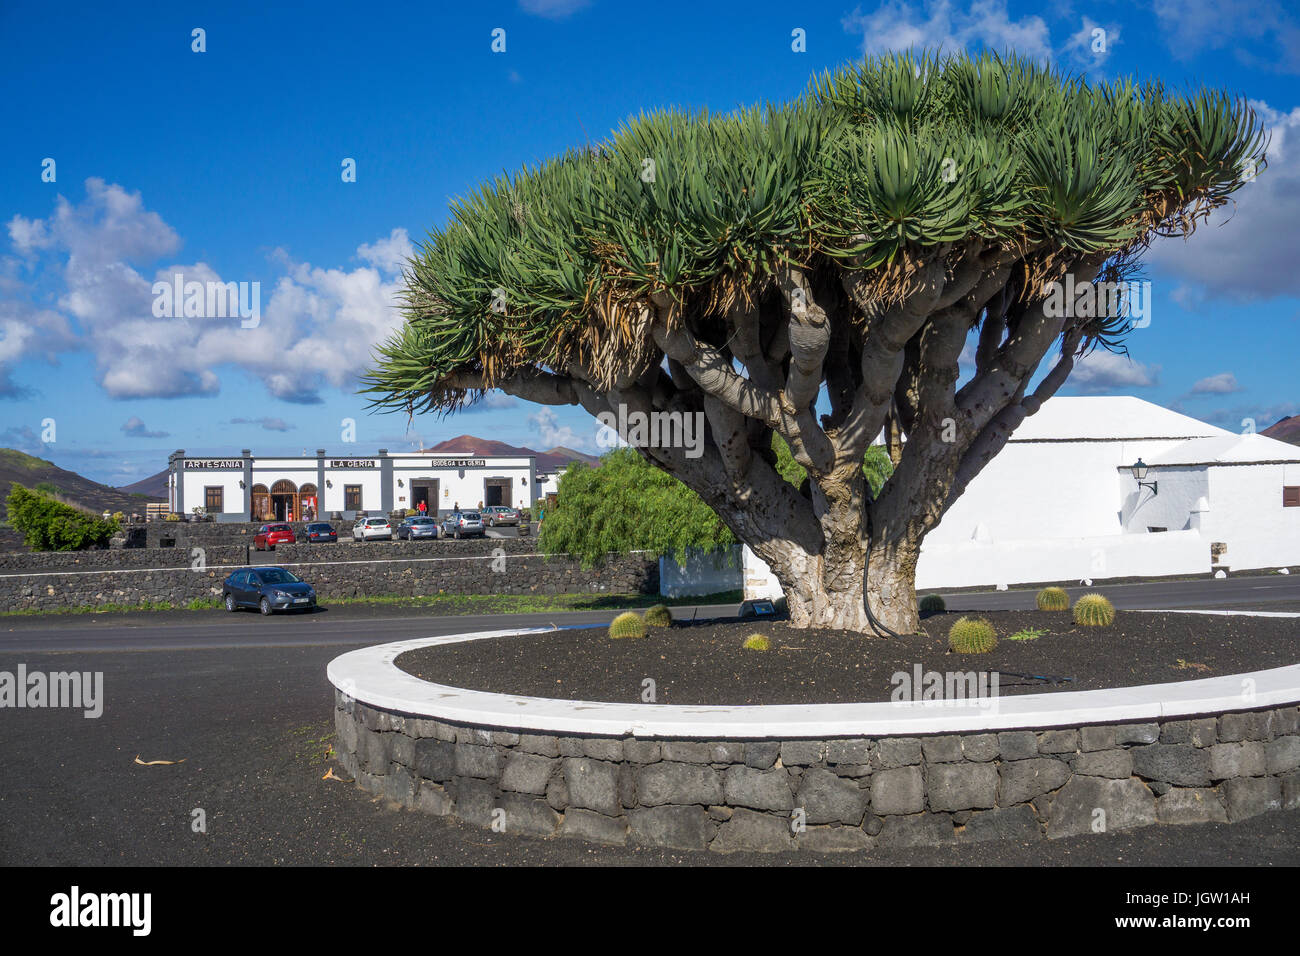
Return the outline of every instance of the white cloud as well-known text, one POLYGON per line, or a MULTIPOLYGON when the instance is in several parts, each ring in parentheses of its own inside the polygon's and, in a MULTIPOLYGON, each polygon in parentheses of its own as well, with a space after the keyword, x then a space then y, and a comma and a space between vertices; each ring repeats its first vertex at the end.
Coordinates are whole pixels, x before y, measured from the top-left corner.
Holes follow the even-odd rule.
POLYGON ((519 5, 520 9, 527 13, 551 19, 563 19, 590 5, 590 0, 520 0, 519 5))
POLYGON ((1201 379, 1194 384, 1191 390, 1190 395, 1219 395, 1235 393, 1242 390, 1233 373, 1225 372, 1201 379))
POLYGON ((394 229, 388 236, 358 247, 357 256, 367 264, 351 270, 322 268, 295 261, 280 250, 272 258, 286 274, 260 287, 261 315, 258 326, 244 329, 239 318, 155 318, 152 285, 181 273, 188 282, 253 282, 255 278, 222 276, 205 262, 164 265, 147 278, 138 268, 175 253, 180 237, 155 213, 145 209, 140 195, 90 178, 85 200, 76 206, 59 196, 53 215, 44 220, 12 219, 8 231, 15 250, 63 273, 59 308, 77 324, 75 336, 61 314, 0 301, 0 396, 11 370, 4 366, 32 356, 80 346, 94 353, 101 387, 113 398, 172 397, 216 394, 222 386, 217 369, 237 366, 261 381, 272 395, 291 402, 318 403, 321 388, 352 389, 370 361, 372 346, 400 325, 401 316, 393 306, 401 283, 400 268, 413 249, 404 229, 394 229))
POLYGON ((1120 40, 1121 32, 1118 25, 1111 23, 1101 24, 1089 17, 1083 16, 1079 30, 1067 39, 1063 50, 1075 61, 1086 68, 1102 66, 1120 40))
POLYGON ((595 447, 593 434, 579 432, 567 425, 560 425, 555 412, 547 407, 543 407, 528 417, 528 421, 534 432, 538 434, 540 442, 539 448, 546 449, 562 446, 581 451, 592 451, 595 447))
POLYGON ((400 273, 414 253, 414 249, 405 228, 394 228, 388 238, 379 240, 372 244, 362 244, 357 251, 359 257, 382 272, 390 274, 400 273))
POLYGON ((1126 355, 1099 348, 1076 361, 1074 368, 1067 381, 1067 386, 1087 394, 1098 394, 1130 389, 1150 387, 1158 384, 1160 367, 1148 365, 1135 361, 1126 355))
POLYGON ((164 431, 150 431, 142 420, 137 416, 131 416, 121 427, 121 432, 130 437, 138 437, 151 439, 168 437, 169 433, 164 431))
POLYGON ((1051 56, 1048 27, 1042 18, 1032 15, 1014 20, 1008 12, 1006 0, 976 0, 965 10, 948 0, 927 0, 921 7, 898 0, 888 0, 871 13, 865 15, 858 9, 843 19, 845 30, 864 33, 864 53, 874 53, 912 49, 940 49, 947 52, 984 47, 994 51, 1012 50, 1034 59, 1050 60, 1051 56))
POLYGON ((1271 109, 1266 103, 1252 102, 1271 134, 1267 167, 1234 194, 1234 201, 1214 212, 1186 242, 1173 239, 1155 241, 1145 259, 1151 266, 1187 284, 1174 292, 1175 300, 1187 305, 1207 298, 1245 301, 1300 295, 1300 271, 1294 267, 1300 248, 1295 224, 1300 220, 1300 150, 1294 146, 1300 135, 1300 106, 1286 113, 1271 109))

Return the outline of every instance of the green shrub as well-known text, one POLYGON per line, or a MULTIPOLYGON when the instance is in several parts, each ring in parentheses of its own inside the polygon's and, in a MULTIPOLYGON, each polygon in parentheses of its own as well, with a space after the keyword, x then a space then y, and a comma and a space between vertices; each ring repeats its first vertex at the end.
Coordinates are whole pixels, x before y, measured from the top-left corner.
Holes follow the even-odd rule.
POLYGON ((761 634, 755 633, 748 636, 743 643, 742 647, 749 650, 766 651, 770 649, 770 642, 768 638, 761 634))
POLYGON ((656 627, 669 627, 672 623, 671 613, 667 606, 662 604, 658 604, 646 609, 644 616, 644 621, 647 626, 656 627))
POLYGON ((1076 624, 1087 626, 1108 626, 1113 623, 1115 616, 1115 610, 1110 601, 1100 594, 1090 593, 1082 596, 1075 602, 1073 613, 1073 619, 1076 624))
POLYGON ((949 632, 949 644, 952 651, 963 654, 986 653, 992 650, 997 644, 996 633, 991 623, 984 619, 977 618, 961 617, 953 624, 949 632))
POLYGON ((1065 590, 1059 587, 1046 587, 1038 593, 1036 601, 1038 609, 1044 611, 1067 611, 1070 606, 1069 596, 1065 590))
POLYGON ((1035 640, 1041 637, 1046 633, 1044 630, 1035 628, 1026 628, 1008 636, 1006 640, 1015 641, 1030 641, 1035 640))
POLYGON ((934 594, 922 597, 919 602, 919 611, 923 614, 929 614, 942 613, 946 611, 946 604, 944 600, 940 595, 934 594))
POLYGON ((14 528, 23 534, 26 545, 35 551, 68 551, 104 545, 119 531, 116 520, 108 520, 54 500, 46 495, 14 483, 6 501, 9 519, 14 528))
POLYGON ((610 639, 640 638, 645 636, 646 632, 645 622, 637 613, 628 611, 618 615, 611 623, 609 629, 609 635, 610 639))

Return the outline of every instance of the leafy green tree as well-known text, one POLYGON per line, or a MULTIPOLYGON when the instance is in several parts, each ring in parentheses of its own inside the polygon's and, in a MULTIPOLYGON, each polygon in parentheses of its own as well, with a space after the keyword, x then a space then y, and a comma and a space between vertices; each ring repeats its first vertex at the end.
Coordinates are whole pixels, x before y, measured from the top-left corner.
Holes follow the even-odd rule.
POLYGON ((708 423, 703 450, 641 443, 638 452, 686 484, 771 567, 784 588, 794 625, 913 632, 920 628, 913 586, 921 541, 1021 422, 1064 383, 1077 357, 1098 346, 1118 348, 1132 322, 1124 303, 1104 296, 1104 307, 1051 307, 1062 286, 1126 281, 1157 237, 1184 237, 1264 167, 1265 136, 1246 101, 1215 90, 1176 95, 1156 82, 1089 83, 1014 56, 884 55, 818 78, 790 105, 746 108, 729 115, 661 110, 626 122, 608 141, 487 184, 460 202, 408 266, 404 326, 380 348, 366 386, 378 407, 411 412, 455 410, 495 389, 547 404, 578 404, 591 413, 698 414, 708 423), (897 465, 875 495, 861 467, 870 442, 884 431, 897 465), (771 434, 780 434, 809 480, 806 495, 781 478, 771 434), (959 360, 969 336, 975 339, 973 376, 959 385, 959 360))
POLYGON ((23 535, 28 548, 41 551, 66 551, 104 545, 118 532, 119 526, 117 520, 108 520, 54 500, 46 495, 14 483, 5 501, 10 524, 23 535))
POLYGON ((647 551, 683 559, 689 549, 709 551, 735 544, 735 537, 712 509, 684 484, 649 463, 632 448, 617 448, 603 455, 599 468, 575 460, 561 476, 557 504, 547 510, 539 538, 539 548, 546 553, 579 554, 587 566, 600 562, 608 552, 647 551))

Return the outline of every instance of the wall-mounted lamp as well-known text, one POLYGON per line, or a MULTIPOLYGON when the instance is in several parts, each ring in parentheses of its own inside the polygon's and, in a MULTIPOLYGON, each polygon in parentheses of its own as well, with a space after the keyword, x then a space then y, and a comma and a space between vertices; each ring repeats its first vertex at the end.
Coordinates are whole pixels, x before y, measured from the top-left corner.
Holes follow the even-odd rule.
POLYGON ((245 488, 245 482, 242 480, 239 481, 239 486, 241 490, 245 488))
POLYGON ((397 483, 399 487, 404 487, 404 484, 403 480, 399 478, 397 483))
POLYGON ((326 483, 327 488, 332 488, 332 481, 328 479, 327 478, 326 483))
POLYGON ((1153 495, 1158 495, 1158 481, 1144 482, 1148 472, 1148 467, 1140 458, 1131 467, 1131 472, 1139 487, 1139 491, 1143 487, 1148 487, 1152 489, 1153 495))
POLYGON ((527 478, 525 477, 521 477, 521 485, 527 485, 527 478))

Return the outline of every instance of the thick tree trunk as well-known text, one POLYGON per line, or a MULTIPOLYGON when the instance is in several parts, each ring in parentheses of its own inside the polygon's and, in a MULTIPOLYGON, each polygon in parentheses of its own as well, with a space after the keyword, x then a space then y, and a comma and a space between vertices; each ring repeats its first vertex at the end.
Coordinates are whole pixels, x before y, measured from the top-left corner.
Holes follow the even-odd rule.
POLYGON ((818 554, 808 554, 796 547, 781 548, 775 553, 761 545, 755 549, 768 563, 781 585, 787 601, 791 624, 795 627, 822 627, 855 631, 869 636, 908 635, 919 632, 920 626, 915 591, 915 575, 919 545, 908 542, 888 542, 875 545, 869 552, 842 539, 818 554), (866 596, 872 616, 867 615, 863 586, 864 569, 866 573, 866 596))
POLYGON ((899 635, 908 635, 920 632, 919 614, 915 591, 916 566, 919 553, 919 542, 903 541, 884 541, 873 546, 868 553, 866 573, 866 593, 868 606, 876 623, 899 635))

